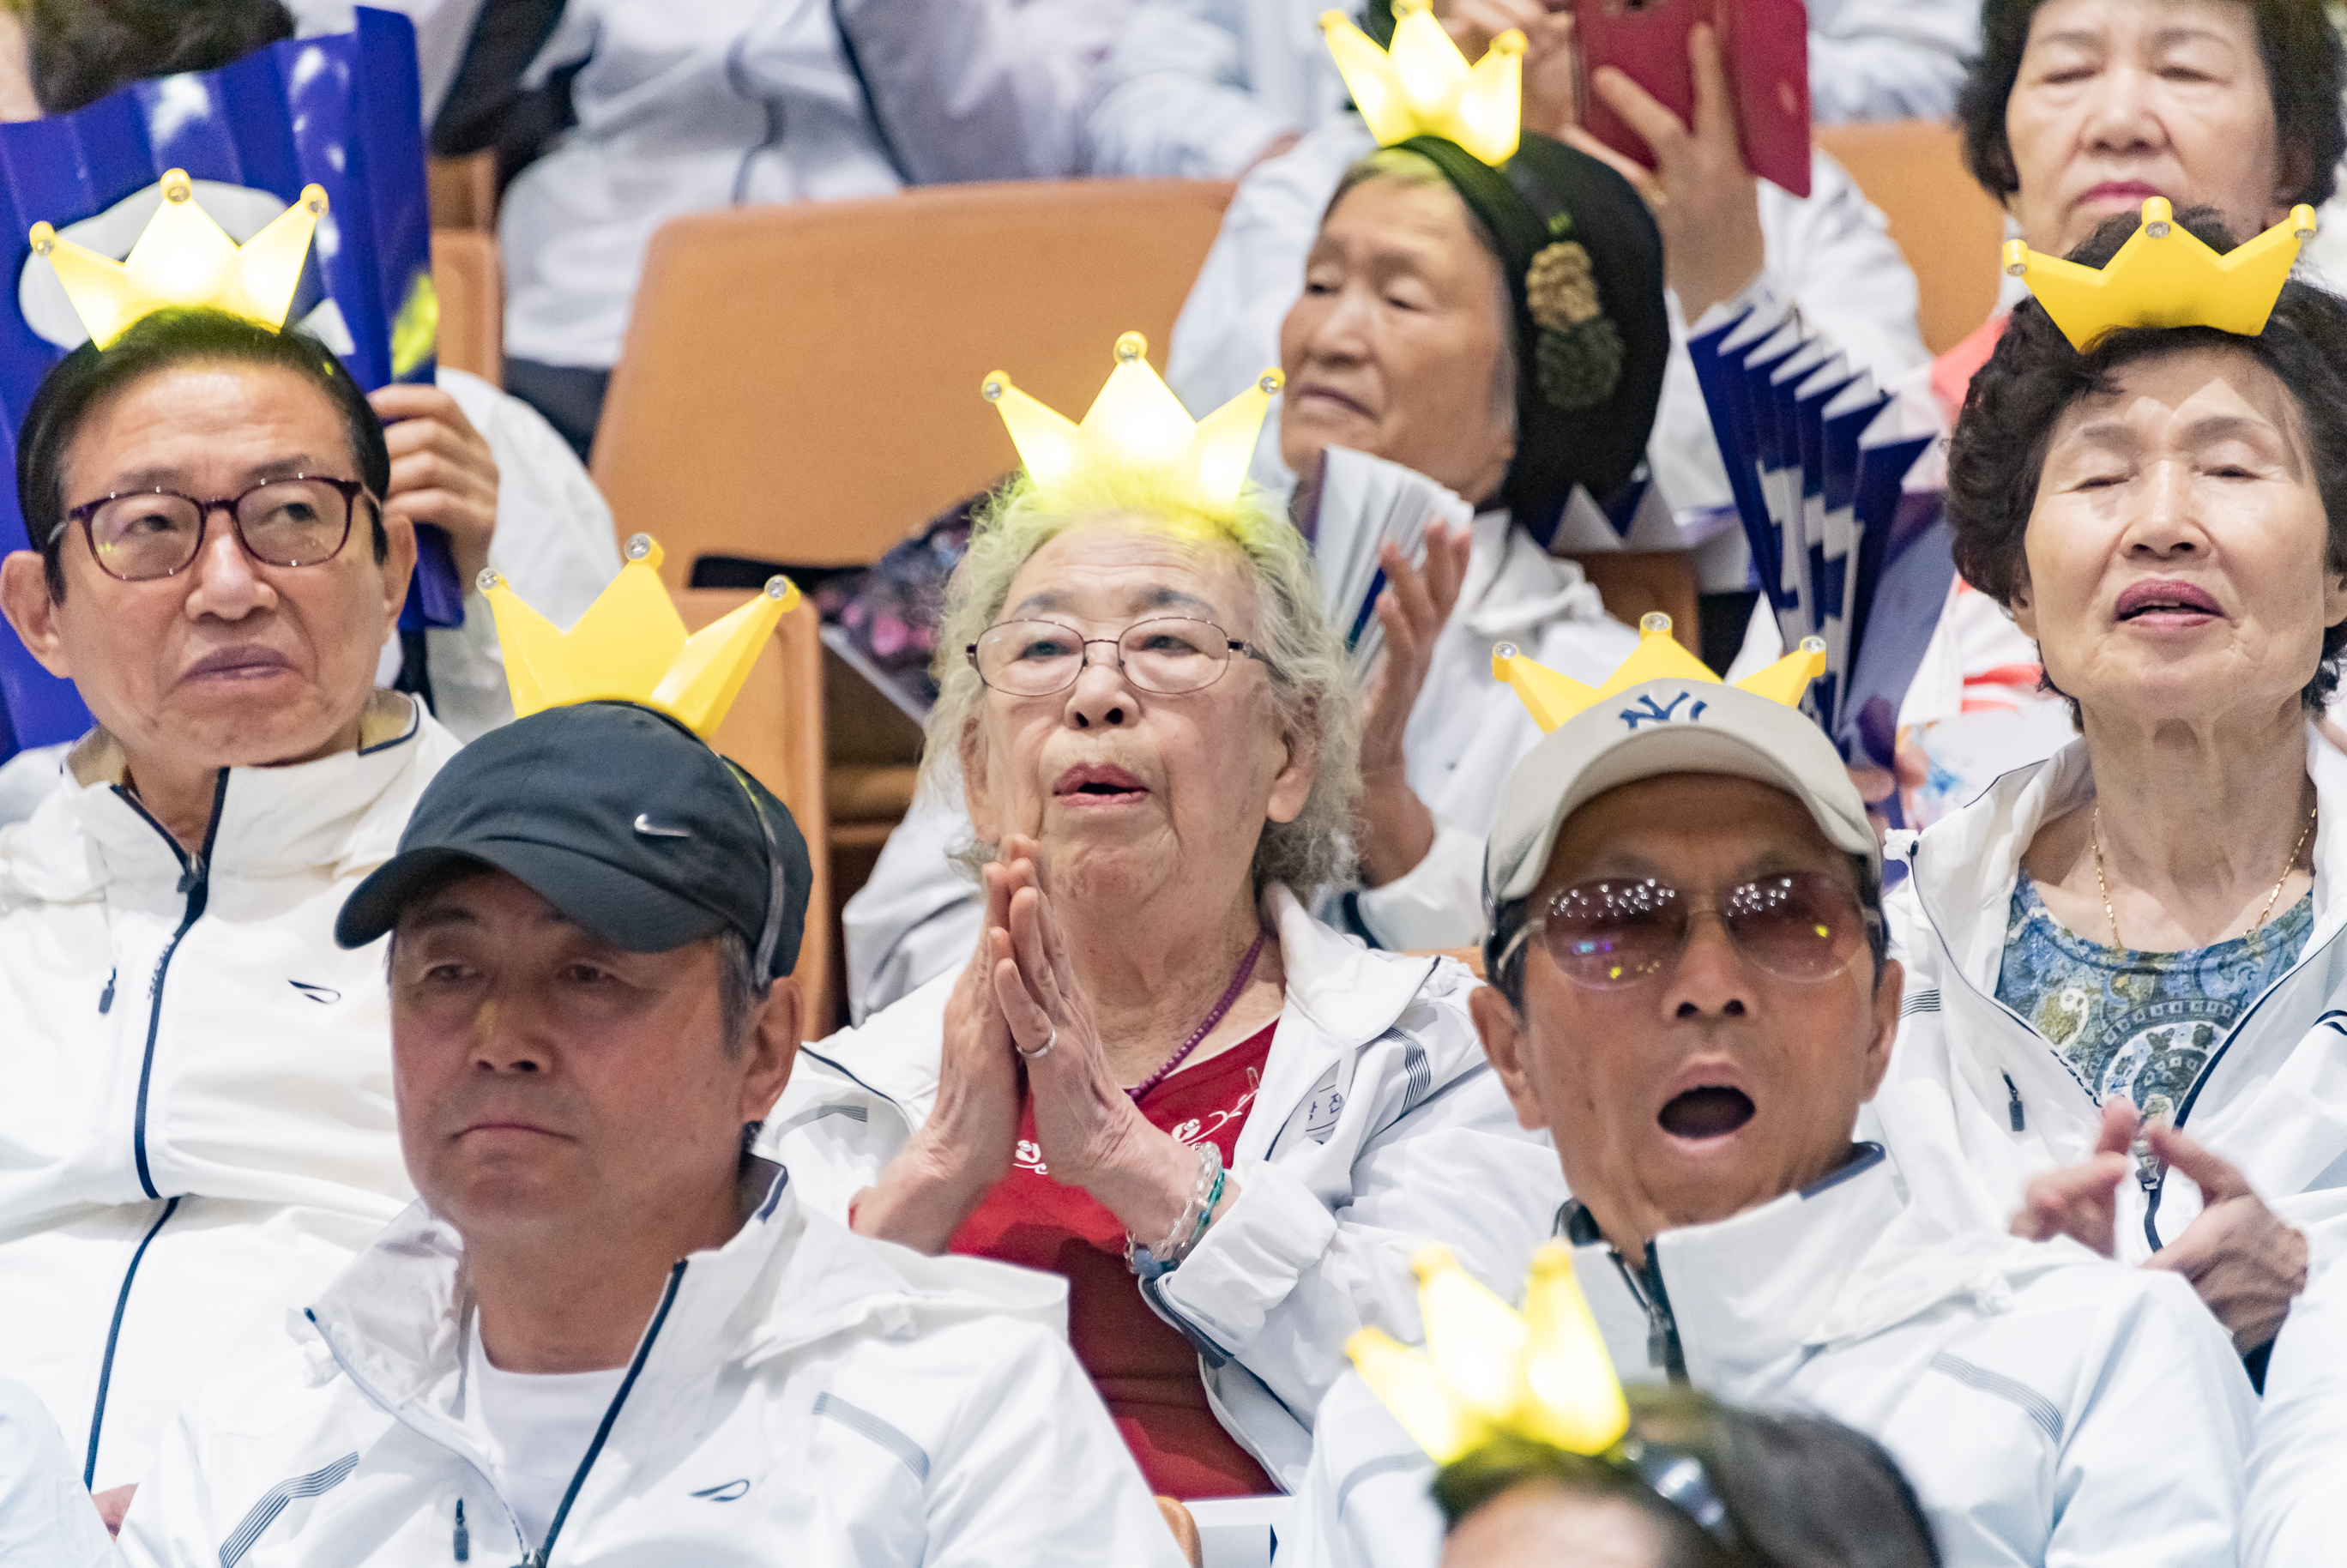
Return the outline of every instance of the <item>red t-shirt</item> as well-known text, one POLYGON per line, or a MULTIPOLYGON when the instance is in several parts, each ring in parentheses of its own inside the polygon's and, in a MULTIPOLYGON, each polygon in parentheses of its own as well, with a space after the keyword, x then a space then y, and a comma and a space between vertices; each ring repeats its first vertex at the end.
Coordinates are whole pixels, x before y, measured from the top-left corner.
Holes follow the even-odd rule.
MULTIPOLYGON (((1080 1187, 1061 1185, 1049 1176, 1036 1138, 1032 1096, 1024 1100, 1012 1170, 990 1190, 952 1238, 948 1250, 1059 1274, 1069 1281, 1071 1348, 1096 1387, 1153 1492, 1182 1499, 1262 1494, 1277 1491, 1265 1471, 1225 1430, 1209 1407, 1193 1346, 1149 1308, 1123 1257, 1125 1230, 1108 1210, 1080 1187)), ((1150 1122, 1187 1143, 1214 1143, 1227 1164, 1259 1083, 1276 1025, 1268 1025, 1242 1043, 1198 1065, 1176 1071, 1148 1092, 1138 1107, 1150 1122)))

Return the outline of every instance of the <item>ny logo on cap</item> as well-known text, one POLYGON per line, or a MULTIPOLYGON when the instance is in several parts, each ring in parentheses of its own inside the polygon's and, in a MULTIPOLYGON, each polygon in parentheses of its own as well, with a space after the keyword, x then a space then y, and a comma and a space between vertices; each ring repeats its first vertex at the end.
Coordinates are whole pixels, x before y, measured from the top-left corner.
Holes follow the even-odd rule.
MULTIPOLYGON (((1653 693, 1641 696, 1638 708, 1622 710, 1619 715, 1629 730, 1635 731, 1642 723, 1669 723, 1681 704, 1686 702, 1694 693, 1683 689, 1665 706, 1653 693)), ((1697 721, 1709 704, 1704 701, 1696 701, 1685 715, 1687 722, 1697 721)))

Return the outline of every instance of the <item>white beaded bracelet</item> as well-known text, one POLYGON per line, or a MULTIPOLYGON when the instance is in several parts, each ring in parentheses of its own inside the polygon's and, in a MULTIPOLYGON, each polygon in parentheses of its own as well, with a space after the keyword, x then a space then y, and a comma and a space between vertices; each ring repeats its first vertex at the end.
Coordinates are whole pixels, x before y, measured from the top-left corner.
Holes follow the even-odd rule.
POLYGON ((1224 1187, 1225 1174, 1219 1147, 1209 1140, 1194 1145, 1198 1159, 1198 1173, 1191 1194, 1163 1242, 1155 1247, 1144 1245, 1128 1231, 1124 1255, 1130 1268, 1142 1277, 1153 1277, 1178 1265, 1201 1241, 1224 1187))

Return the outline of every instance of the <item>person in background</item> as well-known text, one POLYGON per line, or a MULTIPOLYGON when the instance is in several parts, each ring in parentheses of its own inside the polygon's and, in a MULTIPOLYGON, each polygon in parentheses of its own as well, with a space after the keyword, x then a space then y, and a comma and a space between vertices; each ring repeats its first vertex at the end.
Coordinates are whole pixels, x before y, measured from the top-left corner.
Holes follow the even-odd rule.
POLYGON ((169 309, 143 317, 107 349, 76 349, 44 381, 19 433, 19 506, 41 548, 0 561, 0 608, 33 655, 75 687, 97 721, 30 819, 0 832, 0 1371, 40 1395, 112 1518, 149 1464, 167 1414, 202 1378, 281 1344, 283 1313, 309 1300, 411 1196, 393 1129, 381 955, 336 948, 327 918, 343 893, 389 854, 415 799, 459 743, 407 695, 375 688, 376 655, 405 597, 415 552, 412 522, 384 502, 392 467, 378 416, 335 358, 315 340, 210 309, 169 309))
MULTIPOLYGON (((1829 156, 1813 156, 1811 195, 1804 200, 1755 179, 1742 162, 1715 36, 1700 27, 1690 41, 1698 108, 1692 128, 1616 69, 1595 71, 1589 85, 1658 151, 1659 172, 1636 167, 1580 130, 1569 19, 1534 3, 1459 5, 1448 27, 1470 59, 1480 57, 1501 30, 1524 27, 1522 125, 1612 163, 1650 203, 1662 233, 1675 343, 1646 458, 1665 506, 1708 541, 1696 564, 1703 590, 1744 590, 1749 582, 1741 531, 1716 527, 1733 497, 1683 335, 1708 310, 1774 309, 1789 300, 1843 347, 1850 363, 1886 383, 1929 362, 1916 328, 1917 284, 1881 219, 1829 156)), ((1260 162, 1244 176, 1210 253, 1178 317, 1169 350, 1167 381, 1189 406, 1211 407, 1246 385, 1276 355, 1281 322, 1302 280, 1321 218, 1348 169, 1375 146, 1358 115, 1346 111, 1307 127, 1293 149, 1260 162)), ((1290 474, 1277 450, 1267 445, 1257 452, 1257 477, 1276 486, 1290 474)), ((1668 530, 1638 548, 1674 548, 1683 535, 1668 530)), ((1559 543, 1560 551, 1605 545, 1605 535, 1559 543)), ((1369 9, 1373 36, 1383 6, 1369 9)))
POLYGON ((589 447, 651 232, 671 217, 746 205, 880 195, 918 183, 1064 177, 1079 170, 1097 67, 1125 16, 1128 0, 847 0, 825 7, 773 6, 764 0, 579 0, 535 6, 491 0, 435 130, 435 149, 446 155, 496 146, 508 178, 498 226, 507 271, 506 384, 543 412, 583 457, 589 447))
MULTIPOLYGON (((1089 125, 1092 172, 1122 176, 1235 179, 1347 108, 1349 97, 1321 44, 1321 0, 1140 0, 1103 67, 1102 95, 1089 125)), ((1974 0, 1810 0, 1809 49, 1811 112, 1820 123, 1947 117, 1979 39, 1974 0)), ((1512 26, 1534 34, 1554 25, 1548 18, 1569 8, 1566 0, 1441 0, 1435 9, 1458 31, 1494 35, 1512 26)))
POLYGON ((1440 1568, 1939 1568, 1942 1562, 1912 1488, 1879 1443, 1829 1419, 1733 1408, 1691 1389, 1648 1387, 1628 1389, 1629 1439, 1652 1456, 1650 1473, 1674 1494, 1667 1498, 1638 1471, 1525 1440, 1500 1440, 1444 1467, 1431 1484, 1446 1529, 1440 1568), (1703 1477, 1699 1487, 1685 1486, 1691 1468, 1703 1477))
MULTIPOLYGON (((1576 565, 1549 549, 1561 531, 1599 512, 1598 499, 1631 490, 1654 418, 1670 334, 1662 295, 1663 241, 1635 190, 1604 163, 1535 133, 1526 133, 1504 176, 1452 144, 1421 137, 1364 157, 1331 197, 1281 328, 1278 446, 1286 465, 1312 477, 1289 496, 1291 515, 1322 538, 1336 533, 1319 477, 1331 446, 1401 464, 1464 500, 1474 514, 1462 538, 1431 530, 1422 570, 1389 548, 1380 563, 1390 590, 1378 609, 1389 651, 1368 695, 1356 886, 1333 893, 1324 917, 1379 947, 1396 950, 1469 947, 1481 933, 1481 848, 1506 770, 1539 736, 1522 707, 1488 675, 1492 643, 1511 641, 1593 682, 1635 645, 1576 565), (1622 358, 1613 384, 1579 389, 1560 407, 1541 366, 1565 304, 1614 335, 1622 358), (1585 292, 1533 281, 1579 251, 1585 292), (1552 221, 1580 238, 1559 245, 1552 221)), ((929 794, 918 801, 844 912, 851 1008, 858 1018, 958 965, 978 935, 983 900, 946 857, 971 831, 960 804, 929 794)))
MULTIPOLYGON (((2335 1009, 2341 1007, 2342 757, 2314 726, 2338 682, 2347 607, 2347 301, 2292 280, 2257 335, 2110 321, 2080 351, 2034 299, 2020 304, 1972 387, 1949 454, 1948 513, 1959 569, 2040 646, 2047 682, 2081 732, 2048 761, 2008 774, 1963 810, 1892 846, 1911 875, 1892 897, 1893 934, 1917 989, 1875 1116, 1921 1194, 1949 1223, 2071 1236, 2107 1255, 2187 1277, 2255 1368, 2307 1280, 2347 1234, 2347 1129, 2335 1009)), ((2072 259, 2103 267, 2142 220, 2106 221, 2072 259)), ((2169 220, 2220 252, 2233 248, 2219 214, 2205 209, 2169 220)))
POLYGON ((856 1237, 808 1208, 793 1173, 751 1153, 752 1135, 791 1073, 802 1015, 794 980, 812 871, 787 808, 665 712, 619 702, 536 712, 468 748, 428 788, 391 857, 343 904, 337 934, 370 955, 388 934, 399 1140, 420 1197, 293 1321, 297 1344, 227 1372, 183 1410, 123 1527, 124 1560, 141 1568, 624 1561, 876 1568, 1015 1563, 1177 1568, 1182 1556, 1058 1332, 1065 1296, 1052 1281, 969 1259, 930 1259, 856 1237))
MULTIPOLYGON (((466 624, 422 632, 433 712, 462 741, 511 719, 511 703, 487 607, 473 587, 481 569, 493 565, 564 625, 582 612, 620 566, 611 514, 579 460, 534 409, 470 373, 442 365, 433 384, 393 384, 371 394, 394 462, 386 505, 408 520, 446 529, 466 596, 466 624)), ((214 70, 293 34, 293 22, 280 0, 29 0, 20 13, 0 9, 0 119, 28 120, 77 109, 132 82, 182 72, 214 70)), ((23 818, 63 776, 64 745, 30 750, 0 766, 0 823, 23 818)), ((406 651, 395 635, 382 648, 377 682, 392 686, 401 672, 406 651)), ((224 213, 232 238, 243 241, 272 214, 256 213, 250 226, 224 213)))
MULTIPOLYGON (((1915 1189, 1932 1173, 1851 1132, 1888 1067, 1906 992, 1900 963, 1885 955, 1878 842, 1837 750, 1809 717, 1758 692, 1724 685, 1660 635, 1518 764, 1491 835, 1487 985, 1469 998, 1484 1047, 1525 1125, 1548 1131, 1573 1195, 1556 1223, 1614 1365, 1634 1379, 1686 1385, 1733 1403, 1826 1415, 1881 1442, 1913 1485, 1949 1568, 2103 1563, 2225 1568, 2233 1559, 2255 1399, 2225 1336, 2178 1275, 2126 1268, 2081 1250, 1944 1224, 1915 1189)), ((1336 1385, 1320 1412, 1308 1481, 1281 1551, 1308 1567, 1432 1568, 1441 1545, 1427 1459, 1357 1372, 1336 1385)), ((1555 677, 1514 666, 1510 675, 1536 692, 1555 677)), ((1797 698, 1802 677, 1773 686, 1797 698)))
POLYGON ((1357 1328, 1416 1324, 1407 1259, 1420 1236, 1440 1235, 1487 1280, 1517 1278, 1563 1197, 1546 1146, 1513 1125, 1464 1011, 1472 978, 1453 960, 1369 951, 1311 916, 1298 895, 1339 876, 1356 792, 1359 716, 1345 648, 1327 624, 1299 535, 1255 492, 1213 497, 1106 461, 1044 484, 1025 479, 990 507, 948 589, 943 692, 927 731, 931 785, 958 784, 977 833, 986 905, 965 961, 848 1031, 808 1048, 762 1143, 818 1210, 925 1254, 964 1253, 1048 1270, 1069 1279, 1071 1341, 1155 1491, 1193 1500, 1291 1490, 1300 1480, 1317 1407, 1357 1328))

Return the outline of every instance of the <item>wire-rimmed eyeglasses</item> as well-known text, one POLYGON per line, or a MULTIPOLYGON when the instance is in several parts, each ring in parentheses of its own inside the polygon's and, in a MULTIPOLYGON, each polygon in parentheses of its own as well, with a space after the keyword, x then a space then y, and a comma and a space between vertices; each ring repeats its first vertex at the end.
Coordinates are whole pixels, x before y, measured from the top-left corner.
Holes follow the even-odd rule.
POLYGON ((1089 638, 1064 624, 1041 620, 1007 620, 989 627, 965 651, 986 686, 1012 695, 1041 697, 1072 687, 1091 660, 1089 650, 1096 644, 1114 648, 1116 664, 1129 682, 1141 691, 1167 695, 1200 691, 1220 679, 1235 652, 1268 663, 1255 649, 1211 622, 1192 618, 1146 619, 1129 627, 1116 638, 1089 638))
POLYGON ((320 565, 334 558, 347 541, 356 498, 366 490, 362 481, 298 474, 268 481, 234 497, 205 500, 160 488, 112 494, 67 510, 63 526, 79 525, 99 568, 121 581, 144 581, 174 576, 197 559, 213 512, 227 511, 241 548, 258 564, 288 568, 320 565))

